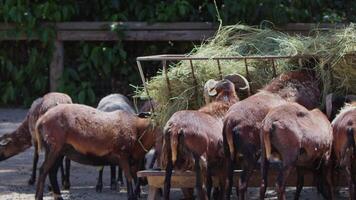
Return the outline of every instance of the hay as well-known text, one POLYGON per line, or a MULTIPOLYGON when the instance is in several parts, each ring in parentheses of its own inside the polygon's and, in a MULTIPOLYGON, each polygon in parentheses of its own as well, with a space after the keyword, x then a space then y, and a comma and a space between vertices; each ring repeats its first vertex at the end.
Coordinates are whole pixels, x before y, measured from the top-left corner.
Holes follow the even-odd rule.
MULTIPOLYGON (((340 94, 351 93, 356 93, 356 71, 355 67, 356 59, 352 59, 343 55, 347 54, 356 50, 356 32, 354 26, 352 25, 342 30, 335 30, 327 33, 315 31, 313 36, 291 36, 284 33, 269 29, 262 29, 240 25, 224 26, 218 31, 215 37, 203 44, 194 48, 189 55, 193 57, 208 57, 212 58, 216 57, 239 56, 266 56, 270 55, 281 56, 289 56, 309 54, 318 56, 318 63, 314 66, 319 77, 323 84, 323 91, 324 95, 330 92, 336 92, 340 94)), ((169 92, 164 74, 162 70, 147 83, 150 95, 160 106, 156 110, 159 123, 164 124, 174 112, 184 109, 196 109, 203 105, 203 85, 209 79, 220 79, 216 60, 209 60, 207 61, 193 61, 196 79, 198 84, 195 85, 189 61, 181 61, 170 66, 167 73, 170 81, 171 92, 169 92)), ((255 91, 263 86, 273 78, 272 62, 267 60, 248 60, 249 76, 253 90, 255 91)), ((234 73, 239 73, 246 76, 244 60, 220 60, 223 75, 234 73)), ((277 74, 288 71, 302 68, 295 59, 275 59, 277 74)), ((137 96, 145 97, 146 93, 142 89, 137 92, 137 96)))

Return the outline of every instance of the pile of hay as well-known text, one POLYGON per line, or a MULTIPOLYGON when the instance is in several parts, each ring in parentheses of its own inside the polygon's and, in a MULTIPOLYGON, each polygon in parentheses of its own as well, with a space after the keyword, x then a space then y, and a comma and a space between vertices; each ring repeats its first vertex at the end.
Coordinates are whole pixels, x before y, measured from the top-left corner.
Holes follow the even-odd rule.
MULTIPOLYGON (((343 56, 356 50, 356 31, 353 25, 341 30, 336 30, 325 33, 325 32, 314 31, 313 36, 291 36, 287 34, 267 28, 262 29, 240 25, 224 26, 218 31, 215 37, 203 44, 194 48, 189 55, 195 57, 208 57, 212 58, 216 57, 239 56, 266 56, 270 55, 285 56, 305 55, 305 54, 318 56, 318 62, 314 67, 323 84, 323 91, 324 95, 330 92, 334 92, 342 94, 351 93, 356 93, 356 58, 348 57, 343 56)), ((164 124, 174 112, 184 109, 196 109, 203 105, 203 85, 209 79, 219 79, 219 73, 217 63, 214 59, 207 61, 193 61, 195 72, 194 70, 198 85, 194 82, 189 61, 182 61, 170 66, 167 73, 170 81, 171 88, 170 97, 164 73, 161 71, 147 83, 151 98, 159 104, 159 108, 155 109, 159 123, 164 124)), ((253 91, 256 91, 273 78, 272 62, 267 60, 248 60, 249 75, 253 91)), ((246 74, 244 60, 220 60, 223 75, 234 73, 246 74)), ((277 74, 287 71, 300 69, 301 60, 291 59, 275 59, 277 74)), ((146 92, 142 89, 137 92, 137 96, 146 97, 146 92)))

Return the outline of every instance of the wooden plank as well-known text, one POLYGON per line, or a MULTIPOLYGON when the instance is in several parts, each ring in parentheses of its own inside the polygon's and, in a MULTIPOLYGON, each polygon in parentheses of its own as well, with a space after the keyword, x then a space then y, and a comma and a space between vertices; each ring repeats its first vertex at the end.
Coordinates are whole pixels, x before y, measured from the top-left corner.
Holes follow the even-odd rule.
POLYGON ((56 24, 57 30, 110 30, 111 25, 118 25, 127 30, 217 30, 219 24, 208 22, 185 22, 163 23, 158 23, 136 22, 62 22, 56 24))
MULTIPOLYGON (((132 41, 200 41, 208 38, 214 35, 218 27, 218 25, 214 23, 204 22, 186 22, 164 23, 154 23, 150 24, 145 22, 62 22, 57 24, 49 23, 43 23, 42 26, 56 25, 55 26, 57 30, 58 39, 65 41, 115 41, 119 39, 115 32, 110 31, 110 26, 113 24, 117 24, 123 27, 124 35, 123 40, 132 41)), ((322 29, 337 28, 342 28, 346 26, 346 24, 319 24, 297 23, 288 24, 275 28, 278 30, 293 34, 297 33, 299 34, 308 35, 311 30, 317 27, 322 29)), ((28 38, 24 35, 17 36, 13 35, 1 36, 4 35, 0 33, 1 37, 0 40, 25 40, 28 38)), ((15 25, 11 24, 0 23, 0 32, 13 29, 15 25)), ((37 39, 39 38, 33 37, 29 39, 37 39)))
MULTIPOLYGON (((195 177, 194 172, 182 172, 178 173, 173 171, 171 180, 171 184, 172 188, 188 188, 195 187, 195 177)), ((165 175, 165 171, 149 170, 145 170, 137 173, 138 177, 147 177, 149 185, 158 188, 162 188, 164 184, 165 175)), ((261 179, 259 171, 255 171, 249 182, 249 187, 259 187, 260 185, 261 179)), ((274 187, 278 173, 278 169, 270 169, 268 175, 268 186, 274 187)), ((304 180, 304 186, 314 186, 313 182, 314 180, 312 173, 306 172, 304 180)), ((297 180, 295 169, 289 177, 287 182, 287 186, 296 186, 297 180)), ((346 177, 346 173, 341 173, 339 181, 336 185, 341 186, 347 186, 347 183, 344 181, 346 177)), ((236 186, 238 180, 241 173, 241 169, 240 171, 235 170, 234 175, 234 182, 236 186)), ((215 186, 219 185, 216 177, 213 177, 213 185, 215 186)))
POLYGON ((54 43, 54 49, 52 59, 50 65, 50 91, 52 91, 53 92, 58 90, 59 82, 63 72, 63 63, 64 55, 63 42, 59 40, 56 40, 54 43))
MULTIPOLYGON (((123 40, 130 41, 200 41, 209 38, 215 34, 215 31, 194 30, 186 31, 171 30, 169 31, 155 31, 152 30, 148 31, 124 31, 124 36, 123 40)), ((110 31, 59 31, 57 35, 60 40, 67 41, 115 41, 119 39, 118 34, 114 32, 110 31)))

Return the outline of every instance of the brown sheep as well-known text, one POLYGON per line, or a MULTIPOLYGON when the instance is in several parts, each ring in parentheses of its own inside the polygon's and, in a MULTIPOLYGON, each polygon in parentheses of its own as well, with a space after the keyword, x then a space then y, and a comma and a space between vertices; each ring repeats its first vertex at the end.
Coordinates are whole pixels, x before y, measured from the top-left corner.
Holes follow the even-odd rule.
POLYGON ((334 165, 339 166, 347 168, 346 169, 349 186, 350 199, 356 199, 356 149, 355 145, 356 137, 356 102, 351 103, 353 104, 348 104, 342 108, 340 112, 333 121, 332 124, 334 140, 333 143, 333 150, 332 154, 334 165))
POLYGON ((88 106, 76 104, 69 104, 65 105, 59 105, 49 111, 39 119, 36 125, 36 134, 39 147, 44 146, 46 155, 43 163, 40 169, 40 173, 37 185, 35 199, 43 199, 44 182, 48 172, 55 199, 61 199, 60 192, 56 178, 56 174, 59 164, 64 156, 69 157, 73 161, 96 165, 107 165, 108 163, 118 165, 122 168, 127 179, 128 195, 128 199, 136 199, 132 186, 133 175, 137 170, 130 166, 143 158, 147 150, 151 149, 159 132, 150 119, 143 119, 125 111, 103 112, 88 106))
POLYGON ((212 184, 212 176, 215 175, 219 177, 220 191, 220 200, 224 195, 226 176, 224 165, 223 140, 221 132, 223 127, 223 118, 229 107, 239 100, 235 92, 235 88, 233 83, 225 79, 217 82, 209 92, 216 96, 214 102, 208 104, 197 111, 191 110, 187 110, 179 111, 173 114, 167 123, 164 129, 165 140, 164 141, 164 149, 167 156, 162 160, 166 162, 166 172, 164 192, 165 199, 169 199, 170 181, 173 169, 178 170, 195 170, 196 174, 196 187, 200 199, 207 199, 210 195, 212 184), (206 184, 202 180, 202 176, 206 178, 206 184), (208 192, 203 188, 205 184, 208 192))
MULTIPOLYGON (((46 111, 55 106, 59 104, 65 104, 72 103, 71 99, 68 95, 61 93, 52 92, 47 94, 42 97, 37 99, 33 102, 25 119, 17 129, 13 133, 4 135, 0 140, 0 160, 3 160, 18 154, 22 152, 31 146, 31 141, 35 148, 33 161, 33 165, 31 177, 28 182, 31 186, 34 184, 36 178, 36 174, 38 158, 37 140, 36 139, 34 129, 38 118, 43 115, 46 111)), ((64 186, 66 189, 69 187, 69 183, 64 182, 64 186)))
MULTIPOLYGON (((228 144, 228 150, 225 155, 230 158, 230 162, 236 163, 237 160, 242 156, 242 161, 241 163, 243 170, 237 192, 241 199, 245 199, 245 193, 247 189, 249 179, 257 165, 257 162, 260 156, 260 140, 259 135, 262 121, 270 110, 289 101, 293 102, 297 102, 309 109, 314 108, 318 105, 320 94, 317 81, 313 75, 306 71, 290 71, 282 74, 274 79, 261 90, 257 93, 231 106, 226 115, 224 121, 223 135, 224 139, 224 143, 228 144)), ((230 176, 229 183, 229 189, 227 194, 227 198, 230 198, 232 183, 232 174, 233 168, 231 163, 229 169, 230 176)), ((261 187, 261 194, 265 194, 265 187, 261 187)))
MULTIPOLYGON (((267 115, 261 125, 261 170, 263 179, 262 184, 267 183, 268 164, 272 153, 277 154, 282 163, 277 180, 277 184, 278 199, 285 199, 285 185, 289 175, 293 168, 297 168, 298 181, 295 199, 298 199, 303 186, 303 170, 312 170, 316 176, 317 180, 321 179, 321 183, 326 182, 328 187, 326 197, 333 199, 332 190, 333 192, 331 174, 332 170, 330 157, 333 137, 330 123, 326 116, 321 111, 317 109, 310 111, 304 107, 296 103, 287 103, 272 109, 267 115), (326 180, 317 176, 326 177, 326 180)), ((261 194, 261 199, 264 199, 264 194, 261 194)))

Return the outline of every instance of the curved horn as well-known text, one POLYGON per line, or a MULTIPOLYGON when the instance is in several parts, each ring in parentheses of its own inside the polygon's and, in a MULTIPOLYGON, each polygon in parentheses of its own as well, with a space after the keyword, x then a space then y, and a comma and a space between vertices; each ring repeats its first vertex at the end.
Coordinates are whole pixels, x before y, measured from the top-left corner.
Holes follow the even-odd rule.
POLYGON ((332 109, 332 105, 333 93, 331 93, 327 95, 325 99, 325 104, 327 117, 330 119, 331 119, 332 109))
POLYGON ((215 81, 214 79, 210 79, 205 83, 204 88, 204 92, 207 92, 205 93, 209 95, 207 96, 215 96, 217 94, 217 90, 216 92, 215 87, 218 82, 219 81, 215 81))
POLYGON ((5 138, 0 141, 0 146, 5 146, 13 140, 10 138, 5 138))
POLYGON ((242 90, 247 90, 248 95, 249 97, 251 93, 250 88, 250 86, 248 81, 245 77, 240 74, 236 73, 237 74, 233 74, 225 76, 224 78, 229 80, 235 84, 237 83, 236 79, 237 77, 241 79, 239 80, 243 80, 241 81, 245 83, 244 87, 240 87, 237 89, 242 90))

